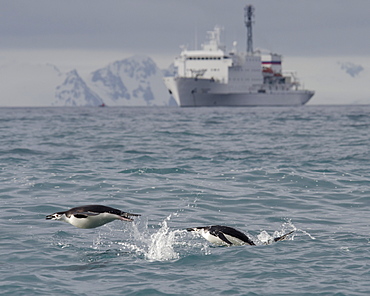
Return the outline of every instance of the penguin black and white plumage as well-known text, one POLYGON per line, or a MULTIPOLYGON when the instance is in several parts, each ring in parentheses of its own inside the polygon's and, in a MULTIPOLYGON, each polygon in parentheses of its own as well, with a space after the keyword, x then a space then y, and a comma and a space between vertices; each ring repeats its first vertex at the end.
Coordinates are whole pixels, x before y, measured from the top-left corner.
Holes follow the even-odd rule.
POLYGON ((84 205, 86 206, 75 207, 63 212, 57 212, 46 216, 46 220, 54 220, 63 221, 71 224, 79 228, 87 229, 91 228, 95 228, 116 220, 128 221, 130 222, 134 220, 130 217, 137 216, 141 216, 138 214, 133 214, 122 211, 111 207, 100 205, 84 205))
POLYGON ((231 227, 218 225, 213 226, 197 227, 191 228, 187 228, 187 231, 192 231, 200 233, 205 239, 214 244, 221 245, 225 245, 229 246, 236 245, 240 246, 241 245, 256 245, 247 235, 240 231, 236 229, 231 227))
MULTIPOLYGON (((233 246, 250 245, 256 245, 247 235, 240 231, 236 229, 231 227, 218 225, 213 226, 197 227, 191 228, 187 228, 187 231, 196 232, 202 235, 205 239, 214 244, 221 245, 233 246)), ((273 239, 274 242, 285 240, 288 236, 295 231, 292 231, 282 236, 273 239)))

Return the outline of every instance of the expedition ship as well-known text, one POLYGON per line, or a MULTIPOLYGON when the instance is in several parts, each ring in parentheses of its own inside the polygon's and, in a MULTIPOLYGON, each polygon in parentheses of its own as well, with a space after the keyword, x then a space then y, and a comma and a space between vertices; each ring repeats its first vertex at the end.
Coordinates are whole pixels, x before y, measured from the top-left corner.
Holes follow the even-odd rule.
POLYGON ((231 52, 227 53, 226 48, 220 41, 221 28, 216 26, 213 31, 208 32, 208 41, 202 45, 202 50, 183 50, 174 63, 177 73, 172 77, 165 77, 164 81, 169 91, 181 107, 222 106, 297 106, 306 104, 314 94, 314 91, 300 89, 300 84, 294 73, 282 73, 282 58, 280 54, 271 53, 263 55, 260 51, 253 51, 252 34, 252 21, 254 8, 248 4, 245 8, 245 22, 247 29, 247 52, 237 52, 235 41, 231 52))

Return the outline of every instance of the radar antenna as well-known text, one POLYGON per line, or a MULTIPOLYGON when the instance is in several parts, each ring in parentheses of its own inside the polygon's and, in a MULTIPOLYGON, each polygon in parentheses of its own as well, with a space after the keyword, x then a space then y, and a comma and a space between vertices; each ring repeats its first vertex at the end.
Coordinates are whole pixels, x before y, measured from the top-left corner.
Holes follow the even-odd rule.
POLYGON ((252 23, 253 23, 252 19, 254 11, 254 7, 251 5, 247 5, 244 9, 245 13, 244 16, 245 20, 245 24, 247 28, 247 53, 252 54, 253 54, 253 47, 252 28, 252 23))

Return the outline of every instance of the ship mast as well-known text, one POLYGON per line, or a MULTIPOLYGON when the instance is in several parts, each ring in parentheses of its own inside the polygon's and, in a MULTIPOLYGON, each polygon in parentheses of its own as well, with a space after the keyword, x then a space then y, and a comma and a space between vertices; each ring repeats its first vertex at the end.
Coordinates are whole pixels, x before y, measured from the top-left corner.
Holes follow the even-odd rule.
POLYGON ((244 9, 245 13, 244 16, 245 20, 245 24, 247 28, 247 53, 252 54, 253 54, 253 48, 252 29, 252 20, 254 9, 255 8, 251 5, 247 5, 244 9))

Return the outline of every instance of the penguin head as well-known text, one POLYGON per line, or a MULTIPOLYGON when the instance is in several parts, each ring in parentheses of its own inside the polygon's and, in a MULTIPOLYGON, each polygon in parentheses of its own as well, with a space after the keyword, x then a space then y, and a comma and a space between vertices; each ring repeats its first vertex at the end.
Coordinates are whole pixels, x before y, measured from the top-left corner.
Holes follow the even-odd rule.
POLYGON ((204 231, 209 229, 209 227, 207 226, 205 227, 199 227, 187 228, 186 230, 190 232, 196 232, 200 233, 204 232, 204 231))
POLYGON ((54 213, 46 216, 46 219, 49 220, 63 220, 63 216, 66 214, 63 212, 56 212, 58 213, 54 213))

